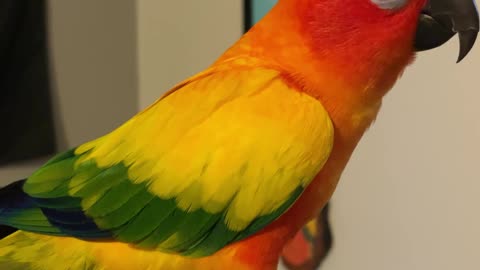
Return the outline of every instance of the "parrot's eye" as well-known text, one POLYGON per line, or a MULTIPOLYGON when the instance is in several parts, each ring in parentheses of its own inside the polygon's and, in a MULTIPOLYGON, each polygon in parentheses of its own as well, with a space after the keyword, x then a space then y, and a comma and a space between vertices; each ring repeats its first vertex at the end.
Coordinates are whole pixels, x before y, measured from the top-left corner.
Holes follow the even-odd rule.
POLYGON ((407 4, 408 0, 369 0, 372 2, 377 6, 382 9, 387 10, 395 10, 399 9, 403 7, 407 4))

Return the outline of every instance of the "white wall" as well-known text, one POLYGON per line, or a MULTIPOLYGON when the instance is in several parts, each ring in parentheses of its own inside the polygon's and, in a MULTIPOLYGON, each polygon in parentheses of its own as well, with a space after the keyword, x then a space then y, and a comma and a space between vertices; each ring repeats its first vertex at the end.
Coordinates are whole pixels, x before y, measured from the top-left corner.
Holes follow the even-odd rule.
POLYGON ((70 0, 49 0, 49 19, 52 73, 55 88, 57 124, 63 146, 74 146, 108 132, 132 116, 137 110, 136 104, 138 99, 137 86, 137 54, 135 1, 125 0, 84 0, 80 1, 70 0))
POLYGON ((138 33, 139 49, 139 85, 140 107, 142 108, 148 105, 177 83, 204 69, 232 44, 239 38, 243 30, 243 14, 242 10, 243 0, 165 1, 146 0, 137 2, 138 33))

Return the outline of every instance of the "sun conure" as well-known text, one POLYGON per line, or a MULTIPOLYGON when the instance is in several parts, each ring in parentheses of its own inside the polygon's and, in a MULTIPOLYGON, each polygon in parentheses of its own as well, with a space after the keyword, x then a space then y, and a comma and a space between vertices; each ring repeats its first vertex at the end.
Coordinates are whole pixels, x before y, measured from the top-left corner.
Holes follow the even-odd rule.
POLYGON ((438 47, 458 32, 461 46, 459 61, 472 49, 478 30, 478 15, 473 0, 365 0, 281 0, 265 17, 207 69, 180 83, 147 108, 109 134, 57 155, 25 180, 18 181, 0 190, 0 224, 19 230, 0 240, 0 269, 65 270, 195 269, 200 270, 272 270, 276 268, 283 247, 311 218, 315 217, 329 199, 354 148, 379 111, 383 97, 413 58, 416 51, 438 47))

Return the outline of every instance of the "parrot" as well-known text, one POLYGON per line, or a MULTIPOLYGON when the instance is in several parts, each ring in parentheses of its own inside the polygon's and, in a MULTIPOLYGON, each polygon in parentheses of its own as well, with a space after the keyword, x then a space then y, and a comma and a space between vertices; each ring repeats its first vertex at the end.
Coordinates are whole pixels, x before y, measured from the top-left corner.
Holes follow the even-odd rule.
POLYGON ((277 268, 284 246, 312 219, 317 216, 333 194, 343 171, 361 138, 375 120, 385 95, 414 60, 417 52, 437 48, 458 34, 460 47, 457 62, 461 61, 473 48, 479 29, 479 15, 473 0, 279 0, 270 12, 204 70, 179 83, 146 108, 109 133, 54 156, 25 179, 14 182, 0 189, 0 223, 8 233, 0 241, 0 270, 128 270, 135 269, 158 270, 273 270, 277 268))

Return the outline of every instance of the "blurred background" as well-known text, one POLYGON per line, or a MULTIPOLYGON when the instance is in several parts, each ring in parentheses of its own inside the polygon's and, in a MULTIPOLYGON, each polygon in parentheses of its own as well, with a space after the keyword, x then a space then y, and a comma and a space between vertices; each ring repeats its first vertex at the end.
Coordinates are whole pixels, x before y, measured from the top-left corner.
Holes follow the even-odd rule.
MULTIPOLYGON (((375 124, 362 140, 344 174, 331 205, 331 221, 336 243, 321 270, 366 269, 370 270, 479 269, 480 217, 480 156, 480 105, 480 44, 474 47, 473 52, 461 64, 455 65, 458 48, 458 40, 454 39, 445 46, 430 52, 422 53, 385 100, 384 106, 375 124)), ((56 151, 63 150, 104 134, 111 130, 152 102, 177 82, 205 68, 242 34, 244 27, 244 0, 165 1, 89 0, 46 0, 48 49, 49 100, 45 101, 51 112, 56 151)), ((33 159, 11 162, 0 167, 0 185, 25 177, 49 156, 40 155, 33 159)), ((21 131, 2 129, 2 133, 11 134, 21 131)), ((40 95, 35 94, 30 98, 37 99, 40 95)), ((0 98, 5 99, 0 89, 0 98)))

